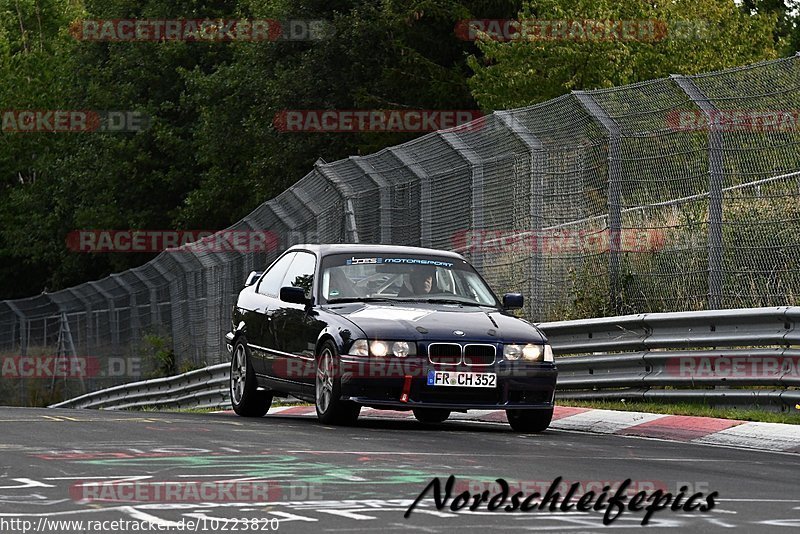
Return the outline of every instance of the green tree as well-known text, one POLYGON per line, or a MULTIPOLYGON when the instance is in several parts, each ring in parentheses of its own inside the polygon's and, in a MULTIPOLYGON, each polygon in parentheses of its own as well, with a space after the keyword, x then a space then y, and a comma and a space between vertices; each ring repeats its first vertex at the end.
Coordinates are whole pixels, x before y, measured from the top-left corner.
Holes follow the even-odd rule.
POLYGON ((152 117, 151 129, 134 134, 0 134, 0 299, 27 296, 46 288, 52 291, 136 266, 152 258, 151 254, 73 254, 65 246, 67 233, 80 229, 222 229, 307 174, 317 157, 332 160, 379 149, 409 139, 414 134, 282 134, 272 124, 275 113, 287 109, 415 108, 473 109, 477 106, 467 84, 467 56, 476 51, 475 44, 459 40, 452 31, 460 18, 511 17, 522 7, 518 0, 422 0, 412 3, 400 0, 149 0, 0 0, 0 109, 68 109, 137 110, 152 117), (70 23, 79 19, 164 18, 208 18, 324 19, 330 21, 335 32, 320 41, 209 44, 188 42, 78 42, 69 33, 70 23))
POLYGON ((472 55, 469 63, 475 73, 468 83, 482 108, 491 110, 524 106, 544 101, 575 90, 612 87, 667 76, 673 73, 690 74, 721 69, 777 57, 786 43, 773 39, 778 17, 774 12, 752 14, 738 7, 733 0, 675 0, 663 3, 643 2, 639 0, 530 0, 519 14, 519 20, 653 20, 667 31, 652 38, 596 40, 573 37, 549 40, 535 38, 517 39, 506 42, 484 38, 479 42, 480 54, 472 55))

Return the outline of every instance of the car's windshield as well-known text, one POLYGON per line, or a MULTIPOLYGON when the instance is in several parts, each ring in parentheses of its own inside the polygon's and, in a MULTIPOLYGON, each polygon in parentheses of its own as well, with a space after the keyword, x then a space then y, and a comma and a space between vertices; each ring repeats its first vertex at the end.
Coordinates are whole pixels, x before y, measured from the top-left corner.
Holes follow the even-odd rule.
POLYGON ((325 302, 342 302, 364 300, 420 301, 441 302, 471 305, 498 306, 497 298, 471 266, 465 261, 447 257, 369 253, 355 255, 343 254, 327 256, 322 262, 320 295, 325 302))

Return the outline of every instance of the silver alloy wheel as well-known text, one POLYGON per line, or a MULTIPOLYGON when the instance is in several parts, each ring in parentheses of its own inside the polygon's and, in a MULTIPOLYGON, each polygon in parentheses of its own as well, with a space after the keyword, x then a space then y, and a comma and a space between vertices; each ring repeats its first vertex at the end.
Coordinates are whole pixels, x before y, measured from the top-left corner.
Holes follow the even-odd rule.
POLYGON ((231 371, 231 391, 233 400, 237 405, 241 403, 244 393, 247 375, 247 366, 244 346, 241 343, 237 345, 234 357, 234 364, 231 371))
POLYGON ((329 348, 323 350, 319 359, 316 376, 316 403, 318 408, 321 413, 325 413, 328 409, 331 403, 333 392, 334 369, 333 368, 333 356, 329 348))

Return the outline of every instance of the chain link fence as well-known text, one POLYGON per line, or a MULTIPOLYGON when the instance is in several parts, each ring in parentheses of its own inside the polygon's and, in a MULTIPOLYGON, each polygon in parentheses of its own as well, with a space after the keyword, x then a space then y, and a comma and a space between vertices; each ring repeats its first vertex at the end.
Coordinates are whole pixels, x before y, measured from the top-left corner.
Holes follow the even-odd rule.
MULTIPOLYGON (((267 229, 280 236, 283 247, 298 242, 351 242, 425 246, 463 252, 499 292, 520 291, 526 295, 525 317, 537 322, 622 314, 800 304, 800 125, 800 56, 718 72, 656 80, 618 88, 573 93, 532 107, 494 113, 458 129, 437 132, 371 155, 329 163, 321 161, 299 182, 231 227, 232 232, 267 229)), ((250 270, 263 270, 281 251, 281 246, 267 252, 199 251, 186 248, 165 252, 141 267, 72 288, 27 299, 0 302, 0 354, 4 359, 0 394, 6 403, 40 404, 148 376, 148 358, 174 358, 176 372, 218 363, 227 358, 222 339, 236 295, 250 270), (50 356, 89 361, 95 372, 34 382, 21 363, 27 357, 50 356)))

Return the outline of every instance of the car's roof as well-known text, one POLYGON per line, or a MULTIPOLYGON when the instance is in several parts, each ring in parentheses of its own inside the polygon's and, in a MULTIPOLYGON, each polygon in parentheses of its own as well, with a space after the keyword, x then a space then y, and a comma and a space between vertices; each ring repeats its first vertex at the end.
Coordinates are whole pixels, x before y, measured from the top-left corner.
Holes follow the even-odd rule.
POLYGON ((389 245, 367 244, 299 244, 291 247, 288 251, 300 249, 308 250, 316 253, 321 256, 333 254, 406 254, 431 255, 463 260, 465 259, 462 255, 452 252, 435 249, 417 247, 389 245))

